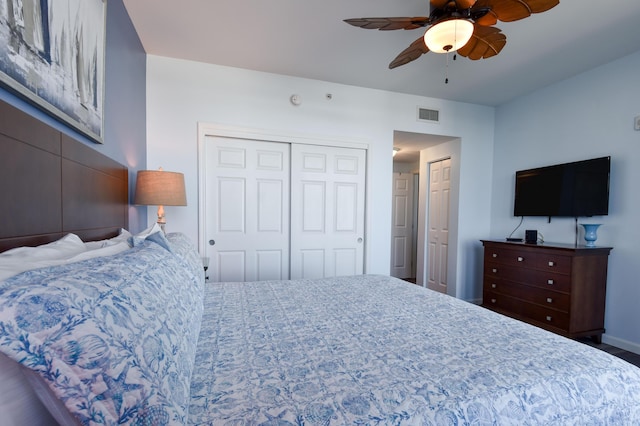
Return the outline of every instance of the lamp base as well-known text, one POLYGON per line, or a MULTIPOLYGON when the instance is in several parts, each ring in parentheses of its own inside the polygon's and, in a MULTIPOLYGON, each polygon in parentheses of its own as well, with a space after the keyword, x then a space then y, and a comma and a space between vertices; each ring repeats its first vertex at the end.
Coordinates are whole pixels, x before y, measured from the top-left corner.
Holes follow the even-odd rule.
POLYGON ((160 227, 165 235, 166 233, 165 228, 166 222, 164 209, 162 205, 158 205, 157 218, 157 222, 160 227))

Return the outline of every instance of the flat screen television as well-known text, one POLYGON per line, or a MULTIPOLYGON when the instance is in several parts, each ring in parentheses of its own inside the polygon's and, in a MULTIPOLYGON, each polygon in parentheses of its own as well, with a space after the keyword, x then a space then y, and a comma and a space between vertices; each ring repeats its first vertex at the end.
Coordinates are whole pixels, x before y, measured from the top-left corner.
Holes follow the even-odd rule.
POLYGON ((586 160, 518 171, 516 173, 514 209, 514 216, 574 217, 582 217, 608 215, 609 193, 610 156, 586 160))

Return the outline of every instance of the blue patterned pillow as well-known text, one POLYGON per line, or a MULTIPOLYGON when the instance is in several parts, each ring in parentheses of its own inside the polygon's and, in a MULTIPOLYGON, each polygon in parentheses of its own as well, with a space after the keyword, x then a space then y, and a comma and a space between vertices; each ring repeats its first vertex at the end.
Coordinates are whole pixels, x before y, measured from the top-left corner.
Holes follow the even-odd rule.
MULTIPOLYGON (((192 262, 196 254, 190 254, 188 262, 150 241, 145 241, 132 249, 114 256, 93 259, 78 263, 28 271, 9 279, 0 291, 0 351, 39 374, 70 412, 83 423, 118 424, 124 423, 151 424, 185 423, 188 414, 189 388, 202 312, 203 267, 192 262)), ((187 248, 175 243, 173 247, 188 252, 187 248)))
POLYGON ((135 235, 128 238, 129 245, 133 247, 141 244, 145 241, 150 241, 154 242, 169 251, 172 251, 170 246, 162 230, 156 222, 154 225, 135 235))

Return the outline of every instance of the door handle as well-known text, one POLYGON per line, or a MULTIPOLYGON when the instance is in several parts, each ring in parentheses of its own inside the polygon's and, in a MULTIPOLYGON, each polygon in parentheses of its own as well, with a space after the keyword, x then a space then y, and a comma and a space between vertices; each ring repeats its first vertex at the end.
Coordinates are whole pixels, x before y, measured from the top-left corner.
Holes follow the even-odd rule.
POLYGON ((363 242, 363 238, 359 237, 357 240, 358 243, 362 243, 363 242))
POLYGON ((215 240, 211 239, 210 239, 208 243, 209 243, 210 247, 211 246, 215 245, 215 240))

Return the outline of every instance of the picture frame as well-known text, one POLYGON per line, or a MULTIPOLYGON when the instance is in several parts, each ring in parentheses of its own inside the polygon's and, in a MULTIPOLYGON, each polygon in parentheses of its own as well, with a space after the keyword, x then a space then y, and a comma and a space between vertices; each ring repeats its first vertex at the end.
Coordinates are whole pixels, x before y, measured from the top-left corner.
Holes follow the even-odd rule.
POLYGON ((106 31, 106 0, 0 0, 0 85, 97 143, 104 143, 104 98, 106 31))

